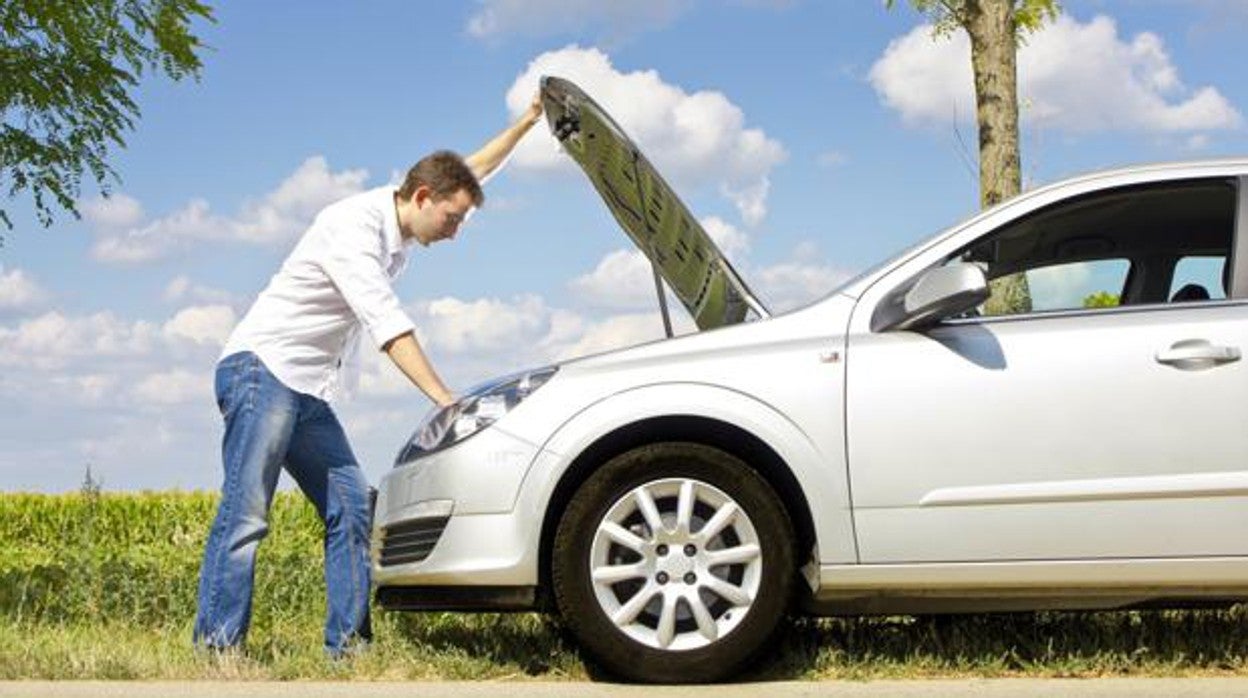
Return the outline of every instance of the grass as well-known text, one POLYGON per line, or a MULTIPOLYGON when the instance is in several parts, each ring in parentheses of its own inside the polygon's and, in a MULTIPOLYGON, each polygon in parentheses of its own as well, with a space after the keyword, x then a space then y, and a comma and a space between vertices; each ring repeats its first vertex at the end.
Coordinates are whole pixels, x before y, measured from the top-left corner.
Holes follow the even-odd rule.
POLYGON ((539 616, 531 614, 509 616, 430 614, 422 616, 380 613, 375 622, 376 641, 364 652, 345 660, 331 661, 321 651, 320 627, 308 622, 285 622, 254 628, 243 652, 219 655, 197 651, 190 646, 190 624, 160 628, 146 628, 120 622, 89 624, 6 623, 0 626, 0 680, 35 679, 206 680, 460 680, 540 678, 544 680, 583 679, 587 675, 575 652, 560 638, 560 634, 539 616))
POLYGON ((1050 612, 939 617, 900 617, 869 619, 802 619, 793 624, 785 635, 772 668, 762 670, 781 677, 843 679, 966 677, 992 678, 1021 676, 1049 678, 1123 676, 1219 676, 1248 674, 1248 620, 1242 607, 1221 611, 1050 612))
MULTIPOLYGON (((0 680, 31 679, 453 680, 458 679, 584 679, 595 675, 560 631, 548 618, 534 614, 496 615, 374 613, 375 642, 365 653, 344 661, 331 662, 322 654, 320 629, 325 600, 320 525, 312 508, 296 493, 279 494, 270 517, 271 531, 258 556, 253 624, 245 652, 217 657, 195 652, 190 645, 199 559, 217 499, 208 493, 109 494, 88 488, 67 496, 0 494, 0 680)), ((799 619, 785 626, 767 658, 746 679, 864 679, 953 677, 1248 676, 1248 606, 1228 610, 1010 614, 931 618, 799 619)))
MULTIPOLYGON (((215 656, 194 651, 189 644, 189 619, 177 626, 153 628, 118 622, 58 624, 8 621, 0 625, 0 680, 26 679, 391 680, 583 680, 595 676, 553 623, 539 615, 406 614, 377 612, 375 622, 376 640, 366 652, 344 661, 330 661, 321 653, 318 620, 310 618, 281 620, 253 628, 246 650, 236 655, 215 656)), ((769 658, 745 676, 745 680, 776 680, 1041 677, 1248 676, 1248 620, 1242 607, 1225 611, 1171 611, 986 615, 943 618, 799 619, 787 624, 769 658)))

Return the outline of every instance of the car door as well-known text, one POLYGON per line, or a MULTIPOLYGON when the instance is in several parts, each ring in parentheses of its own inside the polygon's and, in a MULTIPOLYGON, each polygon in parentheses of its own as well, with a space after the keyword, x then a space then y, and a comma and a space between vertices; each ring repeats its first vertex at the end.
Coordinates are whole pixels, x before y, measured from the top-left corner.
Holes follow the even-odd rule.
MULTIPOLYGON (((1033 301, 992 316, 978 315, 947 320, 927 331, 871 331, 864 319, 887 293, 866 293, 855 312, 846 351, 847 453, 861 562, 944 562, 1248 555, 1248 364, 1240 357, 1248 347, 1248 305, 1241 287, 1189 301, 1173 284, 1220 286, 1222 261, 1233 269, 1238 188, 1236 179, 1214 179, 1114 188, 1059 202, 966 240, 935 262, 970 261, 982 264, 990 279, 1008 271, 1025 274, 1033 301), (1214 278, 1192 279, 1192 269, 1203 269, 1214 278)), ((904 289, 910 270, 883 277, 881 289, 904 289)))

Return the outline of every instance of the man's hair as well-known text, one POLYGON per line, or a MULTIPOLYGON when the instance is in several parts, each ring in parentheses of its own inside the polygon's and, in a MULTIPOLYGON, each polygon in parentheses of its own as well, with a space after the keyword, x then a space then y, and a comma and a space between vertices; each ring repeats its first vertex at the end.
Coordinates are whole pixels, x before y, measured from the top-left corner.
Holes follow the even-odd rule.
POLYGON ((403 183, 398 191, 402 198, 409 200, 419 186, 426 186, 432 191, 435 199, 440 200, 452 196, 461 189, 467 191, 476 207, 480 207, 484 201, 484 195, 480 184, 472 171, 458 154, 447 150, 441 150, 426 156, 419 160, 407 173, 403 183))

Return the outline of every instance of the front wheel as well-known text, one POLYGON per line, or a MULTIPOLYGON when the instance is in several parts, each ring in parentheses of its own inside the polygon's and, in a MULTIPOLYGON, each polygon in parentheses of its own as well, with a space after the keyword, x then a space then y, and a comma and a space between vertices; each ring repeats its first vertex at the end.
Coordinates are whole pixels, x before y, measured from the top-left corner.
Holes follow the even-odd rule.
POLYGON ((721 680, 742 669, 762 651, 787 609, 795 572, 793 528, 782 504, 767 482, 738 458, 714 448, 694 443, 664 443, 640 447, 609 460, 579 488, 560 521, 553 546, 552 579, 558 611, 579 642, 604 668, 627 680, 684 684, 721 680))

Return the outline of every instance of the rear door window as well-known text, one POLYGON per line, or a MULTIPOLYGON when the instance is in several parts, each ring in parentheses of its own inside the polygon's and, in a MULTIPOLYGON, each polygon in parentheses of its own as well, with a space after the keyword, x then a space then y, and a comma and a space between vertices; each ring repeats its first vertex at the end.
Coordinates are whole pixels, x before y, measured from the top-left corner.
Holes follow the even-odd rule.
POLYGON ((1180 259, 1176 265, 1169 294, 1170 300, 1217 300, 1225 298, 1222 277, 1225 258, 1220 256, 1190 256, 1180 259))

